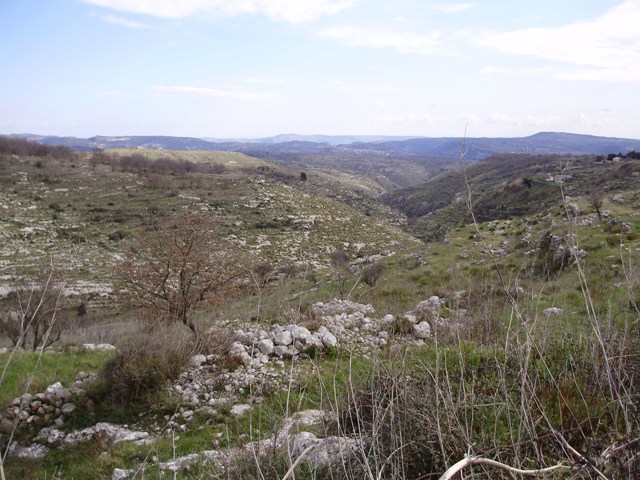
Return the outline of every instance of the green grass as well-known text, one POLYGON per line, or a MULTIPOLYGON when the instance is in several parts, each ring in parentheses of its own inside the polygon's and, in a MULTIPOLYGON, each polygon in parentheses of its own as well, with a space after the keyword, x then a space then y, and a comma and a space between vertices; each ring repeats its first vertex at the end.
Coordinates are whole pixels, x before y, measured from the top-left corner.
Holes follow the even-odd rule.
POLYGON ((59 381, 66 387, 71 385, 79 372, 94 373, 99 373, 113 355, 108 352, 77 352, 54 351, 41 354, 37 352, 16 352, 10 360, 10 353, 0 354, 0 365, 6 368, 6 373, 0 389, 0 405, 7 405, 15 398, 27 392, 33 394, 44 391, 47 386, 59 381))

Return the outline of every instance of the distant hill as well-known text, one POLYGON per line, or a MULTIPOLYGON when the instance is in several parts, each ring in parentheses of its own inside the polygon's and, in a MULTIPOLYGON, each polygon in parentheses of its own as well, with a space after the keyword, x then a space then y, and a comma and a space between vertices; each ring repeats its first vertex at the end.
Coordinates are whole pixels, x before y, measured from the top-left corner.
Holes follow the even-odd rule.
POLYGON ((399 141, 418 138, 414 136, 354 135, 311 135, 289 134, 282 134, 271 137, 252 139, 227 139, 205 138, 205 139, 215 143, 246 143, 269 144, 276 144, 288 142, 304 142, 325 143, 333 146, 363 142, 399 141))
POLYGON ((468 160, 480 160, 498 154, 603 154, 636 150, 640 147, 640 140, 554 132, 542 132, 528 137, 516 138, 469 138, 465 139, 445 137, 441 138, 420 138, 405 140, 354 144, 349 146, 351 149, 378 151, 441 155, 458 157, 463 147, 466 152, 464 157, 468 160))
POLYGON ((516 138, 467 138, 464 142, 459 138, 450 137, 434 138, 417 138, 374 136, 282 135, 260 139, 220 141, 222 140, 169 136, 96 136, 89 138, 63 137, 22 134, 17 136, 50 145, 62 145, 78 151, 89 151, 93 149, 134 148, 180 150, 215 150, 262 154, 319 153, 323 154, 345 151, 381 154, 391 154, 396 153, 457 158, 464 143, 466 153, 465 158, 471 161, 483 159, 498 154, 604 154, 640 150, 640 140, 554 132, 542 132, 528 137, 516 138))

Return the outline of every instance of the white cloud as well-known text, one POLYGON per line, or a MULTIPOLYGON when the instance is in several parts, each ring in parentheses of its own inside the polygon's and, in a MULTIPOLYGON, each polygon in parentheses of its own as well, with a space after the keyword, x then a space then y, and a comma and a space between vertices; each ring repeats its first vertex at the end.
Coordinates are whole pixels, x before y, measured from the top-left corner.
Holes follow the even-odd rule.
POLYGON ((211 12, 222 15, 234 16, 244 14, 259 14, 264 15, 274 20, 296 23, 309 22, 328 15, 334 15, 354 5, 358 0, 80 0, 91 4, 120 11, 136 13, 168 18, 183 18, 205 12, 211 12))
POLYGON ((418 35, 410 33, 404 33, 344 26, 326 29, 318 32, 320 35, 342 41, 350 45, 379 48, 389 48, 394 49, 402 53, 432 53, 436 52, 436 48, 442 43, 439 41, 440 33, 434 33, 427 35, 418 35))
POLYGON ((466 3, 446 4, 442 3, 440 4, 429 5, 431 6, 429 7, 442 13, 459 13, 471 9, 474 5, 471 3, 466 3))
POLYGON ((561 78, 612 81, 640 81, 640 0, 625 0, 596 19, 577 22, 556 28, 531 28, 510 32, 484 34, 477 39, 478 43, 505 53, 537 57, 575 66, 557 75, 561 78))
POLYGON ((128 28, 143 29, 150 28, 149 25, 145 24, 141 22, 134 21, 121 17, 109 14, 104 15, 100 14, 92 14, 95 16, 108 23, 126 27, 128 28))
POLYGON ((202 96, 211 97, 230 98, 240 100, 253 100, 264 96, 265 95, 255 93, 235 90, 217 89, 204 87, 186 86, 154 86, 151 90, 159 94, 180 95, 202 96))

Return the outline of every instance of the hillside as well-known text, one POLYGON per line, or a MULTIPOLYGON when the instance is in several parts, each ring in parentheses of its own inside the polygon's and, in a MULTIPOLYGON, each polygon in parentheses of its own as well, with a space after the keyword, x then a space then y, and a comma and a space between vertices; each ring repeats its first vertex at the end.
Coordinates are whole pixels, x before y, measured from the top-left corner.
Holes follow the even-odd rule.
MULTIPOLYGON (((352 164, 340 170, 336 158, 317 158, 313 165, 291 162, 274 163, 238 152, 123 149, 86 154, 25 148, 0 155, 0 221, 1 255, 0 358, 5 367, 0 392, 0 445, 6 478, 124 479, 173 477, 186 479, 281 480, 294 471, 299 479, 436 478, 470 454, 526 469, 553 468, 567 478, 589 478, 604 470, 610 479, 636 478, 640 472, 640 427, 635 410, 640 400, 640 276, 637 268, 640 249, 640 160, 596 161, 595 156, 500 155, 435 174, 419 185, 386 193, 384 206, 374 200, 382 186, 352 164), (60 340, 43 349, 14 347, 17 298, 27 299, 28 322, 61 333, 60 340), (182 284, 197 289, 207 282, 180 283, 191 276, 217 282, 227 268, 235 273, 234 282, 198 292, 194 304, 179 304, 182 284), (157 265, 166 292, 158 306, 138 282, 154 280, 157 265), (53 265, 58 273, 48 296, 38 294, 39 275, 53 265), (31 308, 31 297, 40 298, 48 313, 52 302, 55 322, 47 324, 31 308), (174 313, 185 305, 194 329, 174 313), (410 215, 406 227, 401 216, 391 205, 410 215), (197 276, 212 267, 214 276, 197 276)), ((472 477, 511 478, 474 464, 472 477)), ((31 339, 40 334, 29 327, 24 335, 31 339)))
POLYGON ((442 239, 450 227, 471 221, 467 204, 470 193, 473 211, 478 221, 514 218, 547 211, 561 203, 560 184, 566 196, 584 196, 594 193, 605 194, 611 191, 632 189, 637 184, 640 173, 640 164, 636 159, 618 163, 598 160, 594 157, 570 157, 539 155, 500 155, 446 171, 417 186, 393 191, 383 196, 381 200, 406 214, 410 218, 411 231, 423 238, 442 239))
POLYGON ((327 266, 329 253, 336 248, 344 248, 354 256, 385 255, 415 242, 411 237, 389 224, 385 218, 394 218, 392 212, 374 204, 352 187, 346 188, 349 179, 326 179, 310 172, 307 182, 300 182, 299 173, 238 153, 224 152, 125 151, 108 156, 67 159, 5 157, 2 161, 0 204, 2 249, 0 255, 5 277, 28 272, 51 260, 69 276, 70 290, 86 292, 90 296, 98 296, 113 289, 111 268, 120 251, 138 234, 181 211, 209 212, 218 221, 225 236, 255 255, 276 265, 285 260, 301 265, 327 266), (150 160, 149 166, 136 167, 140 158, 150 160), (368 215, 348 205, 344 201, 366 210, 368 215), (361 231, 371 232, 364 239, 361 231))

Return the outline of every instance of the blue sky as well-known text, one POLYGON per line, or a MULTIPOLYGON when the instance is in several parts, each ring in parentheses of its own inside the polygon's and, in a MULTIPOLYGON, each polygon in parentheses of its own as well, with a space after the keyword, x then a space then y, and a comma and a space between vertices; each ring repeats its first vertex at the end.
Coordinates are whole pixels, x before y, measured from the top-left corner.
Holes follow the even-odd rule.
POLYGON ((466 128, 468 136, 526 136, 542 130, 640 138, 640 0, 478 0, 474 1, 412 0, 3 0, 0 4, 0 53, 4 70, 0 78, 0 133, 29 133, 78 136, 107 135, 171 135, 226 138, 262 137, 281 133, 461 136, 466 128))

